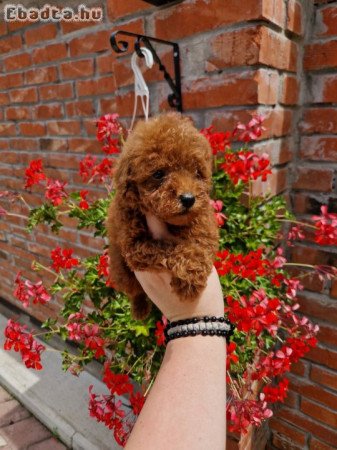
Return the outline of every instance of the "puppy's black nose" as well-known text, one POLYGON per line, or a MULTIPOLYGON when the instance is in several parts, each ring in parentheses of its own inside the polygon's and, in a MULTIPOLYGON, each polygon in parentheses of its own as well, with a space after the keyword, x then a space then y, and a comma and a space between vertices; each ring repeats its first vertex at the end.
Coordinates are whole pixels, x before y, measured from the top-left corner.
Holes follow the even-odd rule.
POLYGON ((189 193, 185 193, 181 195, 180 196, 180 200, 182 204, 185 208, 189 208, 192 207, 195 202, 195 198, 193 194, 189 193))

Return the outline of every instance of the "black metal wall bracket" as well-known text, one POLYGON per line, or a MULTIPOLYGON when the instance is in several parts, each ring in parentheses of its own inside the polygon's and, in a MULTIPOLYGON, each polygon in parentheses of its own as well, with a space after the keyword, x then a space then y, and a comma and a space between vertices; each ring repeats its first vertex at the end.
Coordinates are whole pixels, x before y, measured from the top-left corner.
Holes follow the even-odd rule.
POLYGON ((159 70, 163 72, 165 79, 173 92, 168 97, 168 102, 171 107, 175 108, 182 113, 181 77, 180 70, 180 59, 179 44, 139 34, 132 33, 127 31, 119 30, 111 34, 110 41, 113 50, 117 53, 123 53, 127 51, 129 47, 129 43, 123 40, 117 41, 118 35, 130 36, 135 38, 134 48, 139 57, 144 57, 140 49, 141 44, 143 44, 152 52, 154 60, 159 66, 159 70), (175 77, 175 82, 166 69, 151 43, 151 42, 155 42, 173 47, 173 58, 175 77))

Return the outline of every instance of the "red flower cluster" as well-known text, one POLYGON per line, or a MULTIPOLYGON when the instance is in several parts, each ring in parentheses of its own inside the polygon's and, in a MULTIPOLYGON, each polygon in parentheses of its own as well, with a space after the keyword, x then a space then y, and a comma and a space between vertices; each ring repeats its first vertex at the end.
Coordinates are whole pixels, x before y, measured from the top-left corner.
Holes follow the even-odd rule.
POLYGON ((266 117, 256 114, 255 113, 250 121, 246 124, 239 123, 236 127, 233 133, 233 136, 237 136, 238 141, 248 142, 256 140, 261 137, 262 133, 265 129, 262 124, 266 117))
POLYGON ((312 216, 312 219, 315 223, 316 228, 315 235, 315 242, 321 245, 337 245, 337 214, 333 213, 328 213, 327 206, 325 205, 321 207, 321 211, 322 215, 320 216, 312 216))
POLYGON ((73 249, 61 249, 60 247, 56 247, 51 253, 51 257, 53 261, 52 267, 58 274, 60 271, 60 269, 70 269, 74 266, 76 266, 79 264, 79 260, 76 258, 72 258, 73 249))
POLYGON ((25 327, 16 322, 9 318, 4 333, 6 339, 4 345, 4 350, 10 350, 13 348, 15 352, 20 352, 23 361, 27 368, 32 368, 38 370, 42 370, 41 357, 41 353, 46 349, 43 345, 34 340, 33 335, 30 333, 25 332, 25 327))
POLYGON ((46 199, 51 201, 54 206, 58 206, 62 203, 62 199, 68 197, 68 195, 64 189, 64 188, 67 183, 63 181, 63 183, 58 180, 54 180, 48 179, 47 181, 47 185, 45 195, 46 199))
POLYGON ((80 163, 80 170, 79 172, 81 177, 84 182, 89 182, 92 180, 100 182, 105 182, 106 178, 111 177, 113 174, 114 160, 109 159, 105 157, 99 164, 95 165, 97 157, 92 157, 91 155, 87 155, 80 163))
POLYGON ((214 264, 219 275, 223 276, 229 273, 232 273, 243 278, 247 278, 254 282, 257 276, 264 276, 270 273, 272 266, 268 260, 262 258, 263 250, 259 249, 255 251, 250 251, 247 255, 239 254, 235 255, 230 253, 228 250, 224 250, 217 253, 217 258, 219 258, 214 264))
POLYGON ((90 398, 89 405, 89 411, 91 416, 96 418, 97 422, 103 422, 109 429, 113 429, 115 438, 118 444, 124 447, 130 434, 135 422, 135 417, 140 413, 145 401, 145 397, 139 392, 135 393, 132 385, 128 376, 121 374, 114 374, 110 369, 108 361, 104 366, 104 375, 103 380, 111 393, 108 395, 99 395, 91 393, 93 386, 89 387, 90 398), (116 399, 116 395, 124 395, 129 394, 130 406, 130 414, 120 408, 123 406, 121 401, 116 399), (133 417, 129 417, 132 410, 133 417))
POLYGON ((44 304, 50 301, 51 297, 48 293, 44 286, 43 287, 42 281, 38 281, 38 282, 34 284, 27 280, 23 281, 20 277, 22 272, 20 270, 16 276, 15 281, 16 287, 14 291, 14 296, 20 301, 21 301, 24 307, 28 307, 29 305, 30 298, 32 298, 34 304, 41 303, 39 304, 44 304))
POLYGON ((247 301, 245 296, 240 297, 240 301, 235 300, 231 296, 227 297, 227 301, 228 307, 224 308, 226 313, 227 311, 229 320, 236 325, 238 330, 246 332, 255 332, 258 337, 263 330, 267 330, 272 336, 276 335, 280 319, 277 312, 281 307, 280 299, 275 298, 269 299, 263 289, 254 292, 247 301))
POLYGON ((261 395, 260 393, 260 398, 261 400, 265 400, 267 402, 274 403, 280 401, 280 402, 284 402, 285 398, 286 398, 288 389, 289 381, 286 377, 280 381, 278 385, 274 386, 270 386, 266 385, 263 389, 261 395))
POLYGON ((117 136, 122 134, 122 128, 118 120, 119 116, 118 114, 106 114, 99 119, 97 123, 97 140, 102 142, 105 144, 102 149, 106 154, 115 154, 120 152, 119 145, 119 138, 114 138, 111 136, 117 136))
POLYGON ((267 175, 272 173, 270 169, 270 163, 267 153, 260 156, 250 151, 239 151, 234 153, 226 153, 224 156, 224 162, 220 166, 227 174, 235 185, 241 180, 245 183, 247 183, 251 180, 255 180, 261 176, 262 181, 266 181, 267 175))
POLYGON ((105 341, 100 335, 100 329, 98 324, 88 323, 86 317, 81 313, 74 313, 69 316, 68 321, 66 327, 69 333, 69 339, 78 342, 84 342, 85 348, 95 352, 94 355, 95 358, 99 358, 105 355, 104 347, 105 341))
POLYGON ((200 133, 205 136, 208 140, 210 144, 212 149, 213 155, 215 155, 220 152, 224 152, 227 148, 230 148, 230 141, 231 133, 227 131, 228 132, 214 132, 214 126, 210 126, 210 127, 200 130, 200 133))
POLYGON ((267 408, 267 402, 263 400, 239 399, 235 397, 228 402, 226 414, 227 414, 228 430, 234 432, 245 434, 247 433, 247 428, 251 425, 259 426, 265 419, 270 418, 273 414, 272 410, 267 408))
POLYGON ((215 218, 217 223, 219 227, 222 227, 227 219, 227 217, 222 213, 221 212, 223 208, 223 202, 220 200, 211 200, 210 203, 213 208, 214 208, 215 212, 215 218))
POLYGON ((39 182, 46 179, 46 175, 43 173, 42 160, 38 159, 39 160, 35 160, 31 161, 29 167, 27 168, 25 172, 25 176, 26 176, 24 189, 27 189, 32 186, 36 184, 37 184, 41 183, 39 182))

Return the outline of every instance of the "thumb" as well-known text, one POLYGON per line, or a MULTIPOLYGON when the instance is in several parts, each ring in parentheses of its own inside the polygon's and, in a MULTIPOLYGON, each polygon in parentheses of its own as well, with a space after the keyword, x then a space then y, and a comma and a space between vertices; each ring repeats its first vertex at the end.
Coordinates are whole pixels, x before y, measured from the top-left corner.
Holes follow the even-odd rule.
POLYGON ((171 237, 171 234, 168 232, 166 224, 162 221, 152 214, 146 214, 146 219, 148 227, 154 239, 166 239, 171 237))

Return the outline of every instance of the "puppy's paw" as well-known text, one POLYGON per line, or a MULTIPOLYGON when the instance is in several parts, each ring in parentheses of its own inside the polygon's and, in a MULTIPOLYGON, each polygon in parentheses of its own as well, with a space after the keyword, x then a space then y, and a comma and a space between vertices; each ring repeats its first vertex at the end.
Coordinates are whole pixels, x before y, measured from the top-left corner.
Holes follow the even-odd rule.
POLYGON ((141 294, 131 299, 131 314, 134 319, 139 320, 143 320, 147 318, 151 310, 152 306, 150 302, 145 294, 141 294))
POLYGON ((206 280, 199 280, 198 282, 195 280, 184 280, 180 278, 172 277, 171 284, 172 289, 178 296, 182 301, 193 301, 197 299, 205 288, 206 286, 206 280))

